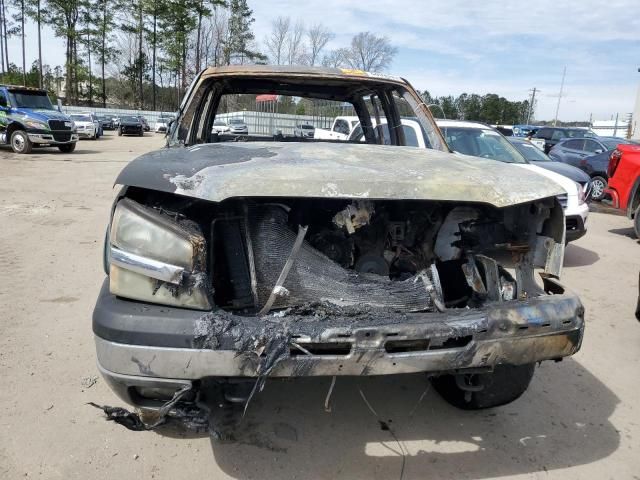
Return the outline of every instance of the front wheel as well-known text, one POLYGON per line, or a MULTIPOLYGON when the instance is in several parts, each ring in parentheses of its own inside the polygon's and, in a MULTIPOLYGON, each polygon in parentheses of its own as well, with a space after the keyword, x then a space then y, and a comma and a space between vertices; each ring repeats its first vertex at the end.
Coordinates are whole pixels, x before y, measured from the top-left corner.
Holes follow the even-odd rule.
POLYGON ((519 398, 527 389, 533 376, 535 364, 527 364, 523 365, 497 365, 492 373, 451 375, 443 375, 432 379, 432 383, 435 389, 447 402, 456 407, 467 410, 475 410, 495 407, 507 404, 519 398))
POLYGON ((640 204, 636 209, 634 213, 634 228, 637 238, 640 239, 640 204))
POLYGON ((14 153, 21 154, 30 154, 33 145, 28 136, 26 132, 21 130, 17 130, 12 133, 10 140, 11 146, 14 153))
POLYGON ((602 200, 605 194, 605 190, 608 184, 607 179, 603 177, 598 175, 599 176, 594 176, 591 180, 591 199, 598 201, 602 200))
POLYGON ((75 150, 76 144, 77 143, 71 143, 69 144, 59 145, 58 148, 62 153, 71 153, 75 150))

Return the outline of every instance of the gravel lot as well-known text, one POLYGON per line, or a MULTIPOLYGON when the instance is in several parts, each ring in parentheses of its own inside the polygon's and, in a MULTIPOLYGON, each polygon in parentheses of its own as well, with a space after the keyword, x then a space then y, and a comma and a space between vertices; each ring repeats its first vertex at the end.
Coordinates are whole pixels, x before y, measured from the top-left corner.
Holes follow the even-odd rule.
POLYGON ((587 236, 567 248, 563 282, 581 295, 587 311, 587 330, 582 350, 573 359, 541 365, 527 394, 511 405, 491 411, 463 412, 447 405, 428 387, 423 375, 388 378, 339 378, 332 397, 333 411, 326 414, 323 405, 330 379, 271 381, 251 405, 245 423, 248 432, 238 445, 213 445, 208 438, 188 438, 133 432, 103 420, 101 412, 85 404, 90 401, 115 405, 120 403, 98 375, 90 322, 93 304, 104 277, 101 264, 102 242, 111 202, 116 192, 111 186, 119 170, 133 157, 163 145, 162 135, 146 134, 144 138, 118 137, 111 132, 98 141, 82 141, 75 153, 66 155, 54 150, 41 150, 30 156, 16 156, 8 150, 0 150, 0 313, 0 375, 0 478, 102 479, 341 478, 483 478, 640 479, 640 414, 639 399, 640 325, 634 318, 640 260, 639 247, 626 217, 592 212, 587 236), (360 397, 359 388, 395 435, 383 430, 360 397))

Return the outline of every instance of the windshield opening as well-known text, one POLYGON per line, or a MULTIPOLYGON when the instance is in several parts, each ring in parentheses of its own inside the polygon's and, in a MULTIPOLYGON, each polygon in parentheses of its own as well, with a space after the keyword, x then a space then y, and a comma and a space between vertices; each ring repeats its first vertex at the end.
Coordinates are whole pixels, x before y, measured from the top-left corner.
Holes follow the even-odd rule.
POLYGON ((365 78, 312 78, 275 75, 271 77, 242 77, 220 81, 214 77, 204 83, 189 100, 181 121, 169 140, 170 144, 187 144, 236 141, 240 135, 243 141, 312 142, 354 142, 349 137, 360 123, 364 130, 364 143, 397 146, 423 144, 427 148, 449 151, 447 146, 420 98, 411 91, 385 79, 365 78), (414 130, 404 133, 400 118, 410 119, 418 125, 414 130), (374 122, 379 126, 387 122, 389 126, 388 143, 381 128, 377 133, 372 126, 374 122), (224 130, 218 121, 224 122, 232 128, 224 130))
POLYGON ((28 108, 35 109, 54 110, 53 106, 49 98, 45 92, 16 90, 10 90, 9 93, 12 105, 18 108, 28 108))
POLYGON ((141 120, 137 117, 129 116, 123 116, 125 117, 121 117, 121 121, 125 122, 134 123, 139 123, 140 121, 141 120))

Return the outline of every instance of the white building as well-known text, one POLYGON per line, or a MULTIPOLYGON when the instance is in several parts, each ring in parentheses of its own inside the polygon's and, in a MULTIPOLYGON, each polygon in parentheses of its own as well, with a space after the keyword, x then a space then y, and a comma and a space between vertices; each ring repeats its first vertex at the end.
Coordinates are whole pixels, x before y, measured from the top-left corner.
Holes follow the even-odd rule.
POLYGON ((640 85, 639 85, 634 109, 631 122, 631 139, 636 140, 640 140, 640 85))
POLYGON ((621 114, 617 120, 593 120, 591 129, 599 136, 607 136, 612 137, 627 138, 629 127, 628 115, 624 116, 628 118, 621 118, 621 114))

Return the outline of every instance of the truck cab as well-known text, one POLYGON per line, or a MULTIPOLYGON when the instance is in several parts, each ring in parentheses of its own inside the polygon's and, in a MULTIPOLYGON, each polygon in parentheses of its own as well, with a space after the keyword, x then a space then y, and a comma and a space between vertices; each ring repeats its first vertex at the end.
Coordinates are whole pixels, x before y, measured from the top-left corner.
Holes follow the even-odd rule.
POLYGON ((14 152, 20 154, 29 154, 34 146, 54 146, 64 153, 73 152, 78 138, 73 121, 67 116, 54 108, 45 90, 30 87, 6 85, 0 84, 0 145, 10 145, 14 152))

